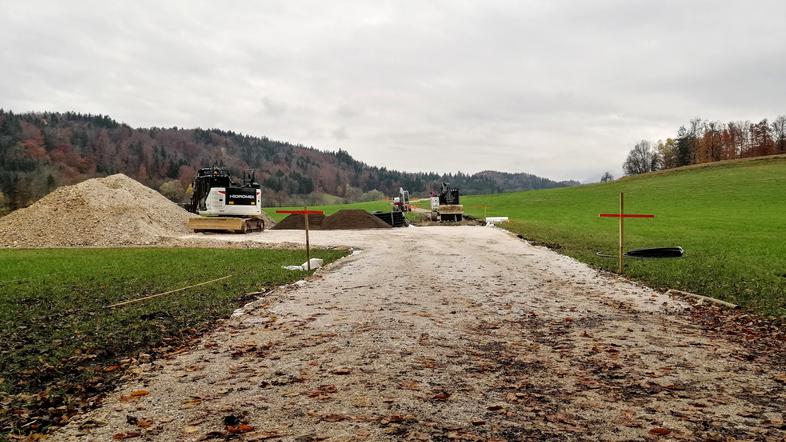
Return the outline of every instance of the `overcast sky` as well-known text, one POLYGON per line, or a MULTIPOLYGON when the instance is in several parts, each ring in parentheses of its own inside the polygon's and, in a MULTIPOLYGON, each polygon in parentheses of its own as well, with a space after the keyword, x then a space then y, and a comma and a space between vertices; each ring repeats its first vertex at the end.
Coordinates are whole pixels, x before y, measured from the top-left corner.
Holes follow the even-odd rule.
POLYGON ((719 120, 772 118, 786 112, 786 1, 479 1, 226 1, 0 1, 0 107, 16 111, 74 111, 105 114, 134 126, 216 127, 332 150, 342 148, 369 164, 411 171, 524 171, 559 179, 591 179, 608 169, 618 174, 627 152, 637 140, 665 138, 694 116, 719 120))

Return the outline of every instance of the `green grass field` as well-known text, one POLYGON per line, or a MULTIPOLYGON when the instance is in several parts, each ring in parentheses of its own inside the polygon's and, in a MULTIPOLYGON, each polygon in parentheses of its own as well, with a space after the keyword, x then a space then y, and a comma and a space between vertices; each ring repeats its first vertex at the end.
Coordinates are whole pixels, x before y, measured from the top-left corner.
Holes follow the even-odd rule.
POLYGON ((678 245, 686 250, 685 258, 666 260, 626 260, 626 275, 658 288, 677 288, 733 302, 761 313, 782 316, 786 315, 786 157, 721 163, 707 167, 694 167, 623 179, 612 183, 587 185, 577 187, 491 195, 461 197, 467 214, 483 217, 484 209, 476 206, 487 205, 488 216, 509 216, 512 220, 508 228, 530 239, 557 247, 559 251, 600 268, 616 271, 616 260, 596 256, 596 252, 615 253, 618 235, 617 220, 597 217, 600 212, 618 212, 619 191, 625 192, 626 213, 653 213, 656 219, 626 219, 626 249, 678 245))
MULTIPOLYGON (((386 211, 390 210, 392 202, 388 201, 370 201, 372 202, 367 202, 343 204, 312 206, 308 206, 309 210, 324 210, 326 217, 342 209, 362 209, 370 212, 381 211, 386 211)), ((276 210, 302 210, 304 207, 270 207, 263 210, 277 222, 289 215, 284 214, 277 214, 276 210)))
MULTIPOLYGON (((283 265, 299 264, 305 261, 304 251, 249 249, 161 249, 130 248, 126 249, 74 249, 0 250, 0 390, 0 394, 47 391, 51 394, 78 394, 72 386, 104 381, 107 365, 115 364, 122 358, 168 343, 176 343, 179 338, 202 329, 217 318, 226 317, 235 309, 252 298, 245 293, 260 291, 303 278, 303 273, 281 269, 283 265), (107 308, 113 303, 180 288, 232 274, 225 280, 122 307, 107 308)), ((312 255, 330 262, 346 254, 340 250, 313 250, 312 255)))

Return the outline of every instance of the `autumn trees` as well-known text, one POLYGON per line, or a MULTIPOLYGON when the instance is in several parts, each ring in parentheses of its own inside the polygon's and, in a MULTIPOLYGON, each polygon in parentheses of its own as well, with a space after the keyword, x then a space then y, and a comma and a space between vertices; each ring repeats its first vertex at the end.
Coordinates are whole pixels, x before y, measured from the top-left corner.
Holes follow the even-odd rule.
POLYGON ((779 116, 769 123, 766 118, 754 124, 749 121, 732 121, 725 123, 694 118, 686 125, 681 126, 678 130, 675 138, 668 138, 664 141, 659 141, 654 148, 646 149, 641 143, 651 144, 644 141, 636 144, 629 154, 628 158, 623 166, 626 174, 637 174, 659 169, 665 169, 724 160, 786 153, 786 116, 779 116), (653 152, 657 162, 652 156, 653 152))
POLYGON ((164 193, 173 200, 182 200, 199 167, 224 166, 236 173, 248 168, 256 169, 256 177, 263 187, 264 205, 277 205, 332 196, 341 201, 349 201, 395 194, 401 186, 415 193, 427 194, 444 180, 460 187, 464 193, 493 193, 510 190, 550 187, 574 184, 570 182, 557 182, 525 174, 467 174, 407 173, 369 165, 356 160, 347 151, 330 152, 219 129, 143 128, 136 129, 105 116, 73 113, 31 113, 17 114, 0 110, 0 190, 5 196, 0 212, 6 207, 12 210, 28 205, 58 186, 71 184, 93 177, 122 173, 164 193))

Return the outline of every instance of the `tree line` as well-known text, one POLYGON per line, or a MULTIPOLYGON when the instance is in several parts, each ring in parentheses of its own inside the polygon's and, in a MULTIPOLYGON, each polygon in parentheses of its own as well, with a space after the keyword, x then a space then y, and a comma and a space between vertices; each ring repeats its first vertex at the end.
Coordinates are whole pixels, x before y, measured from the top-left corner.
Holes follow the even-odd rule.
POLYGON ((626 175, 640 174, 661 169, 669 169, 684 166, 725 160, 755 157, 786 153, 786 116, 779 116, 770 123, 766 118, 757 123, 746 121, 733 121, 725 123, 696 118, 679 128, 675 137, 653 143, 643 139, 632 148, 623 166, 626 175))

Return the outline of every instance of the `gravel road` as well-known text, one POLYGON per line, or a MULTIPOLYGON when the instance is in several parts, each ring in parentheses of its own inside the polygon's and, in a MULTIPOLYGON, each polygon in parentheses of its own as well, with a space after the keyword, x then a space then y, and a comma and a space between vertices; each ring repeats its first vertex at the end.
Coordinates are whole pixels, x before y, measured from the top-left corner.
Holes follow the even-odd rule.
MULTIPOLYGON (((102 407, 78 418, 54 436, 54 440, 107 440, 127 437, 154 440, 429 440, 535 440, 750 439, 785 440, 786 378, 783 368, 751 356, 748 349, 690 322, 686 304, 612 275, 602 274, 550 250, 530 245, 499 229, 478 227, 426 227, 380 231, 315 231, 311 237, 315 245, 350 245, 360 251, 302 282, 282 289, 243 308, 186 351, 133 368, 120 388, 106 398, 102 407)), ((211 235, 213 239, 250 240, 272 243, 302 242, 302 231, 273 231, 243 236, 211 235)))

